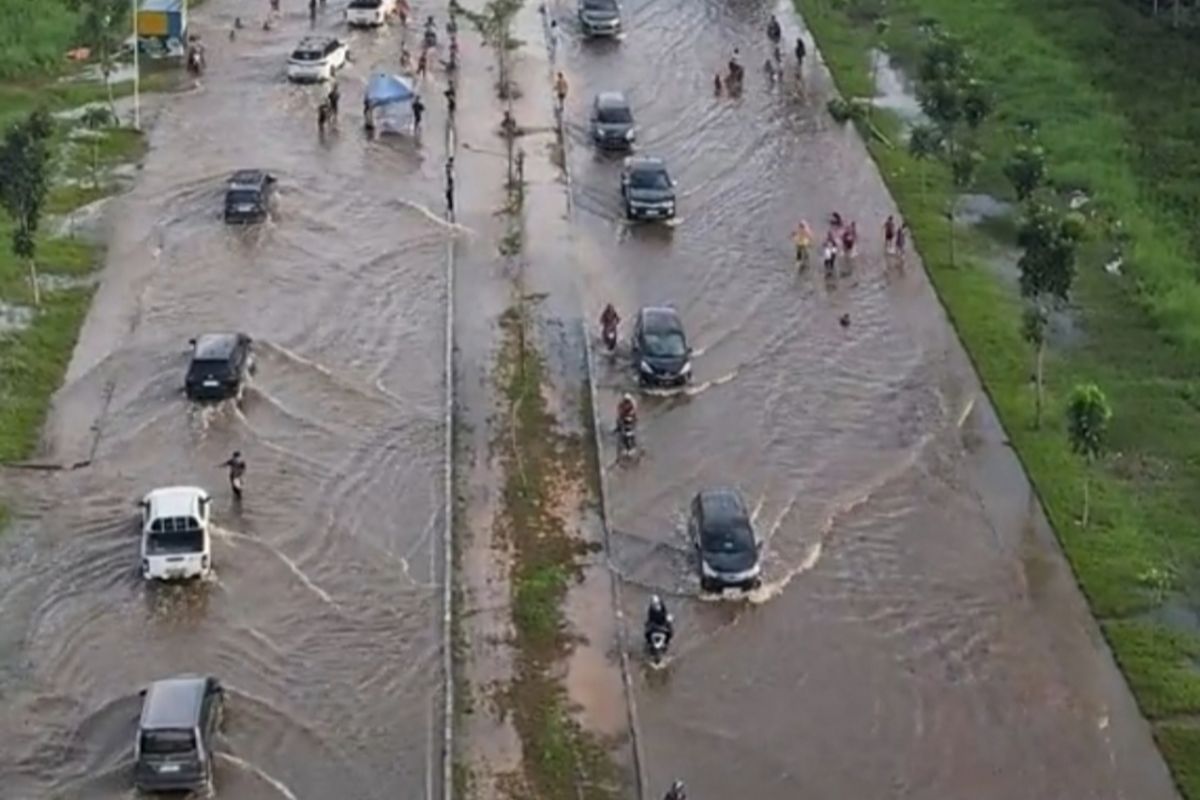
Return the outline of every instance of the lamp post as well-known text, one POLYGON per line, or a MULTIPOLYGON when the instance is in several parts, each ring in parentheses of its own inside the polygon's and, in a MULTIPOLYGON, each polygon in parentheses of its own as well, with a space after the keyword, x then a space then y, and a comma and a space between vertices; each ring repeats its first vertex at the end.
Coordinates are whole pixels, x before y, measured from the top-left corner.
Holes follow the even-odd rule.
POLYGON ((138 0, 130 0, 134 40, 134 126, 135 130, 140 130, 140 64, 139 59, 140 41, 138 29, 138 0))

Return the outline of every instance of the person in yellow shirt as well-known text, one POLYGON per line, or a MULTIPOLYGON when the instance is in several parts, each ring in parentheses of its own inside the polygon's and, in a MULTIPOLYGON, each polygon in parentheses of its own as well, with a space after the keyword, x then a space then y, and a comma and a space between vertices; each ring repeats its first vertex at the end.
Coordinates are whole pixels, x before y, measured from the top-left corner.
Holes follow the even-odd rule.
POLYGON ((793 241, 795 245, 796 261, 798 269, 802 270, 807 267, 809 258, 809 250, 812 240, 812 232, 810 227, 806 220, 802 219, 793 234, 793 241))

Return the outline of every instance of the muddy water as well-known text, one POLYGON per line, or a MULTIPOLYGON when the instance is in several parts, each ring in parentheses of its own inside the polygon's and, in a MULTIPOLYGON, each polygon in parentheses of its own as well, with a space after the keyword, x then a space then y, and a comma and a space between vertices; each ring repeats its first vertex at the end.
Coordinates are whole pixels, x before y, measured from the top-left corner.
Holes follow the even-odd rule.
MULTIPOLYGON (((565 31, 558 58, 572 84, 567 119, 578 244, 576 261, 592 320, 611 299, 629 324, 640 305, 667 303, 679 308, 695 348, 695 384, 684 393, 642 396, 641 460, 621 467, 607 454, 616 564, 631 588, 626 612, 638 621, 649 592, 664 593, 678 617, 678 643, 667 669, 638 676, 637 698, 650 797, 681 776, 697 796, 983 798, 1173 797, 1170 780, 1096 631, 1001 431, 914 257, 905 269, 885 269, 880 225, 893 207, 858 138, 833 124, 823 110, 829 86, 818 66, 809 62, 802 88, 788 59, 784 83, 769 88, 763 75, 768 7, 763 4, 632 0, 624 5, 627 33, 619 43, 581 43, 569 3, 553 8, 565 31), (686 505, 697 489, 726 484, 739 487, 752 507, 764 547, 765 585, 750 596, 702 599, 684 530, 686 505), (619 159, 595 154, 583 124, 594 92, 626 90, 640 124, 639 151, 665 156, 679 183, 679 219, 674 226, 629 226, 620 219, 619 159), (832 280, 794 270, 789 233, 803 216, 820 236, 833 209, 860 224, 860 255, 832 280), (713 97, 713 79, 737 46, 748 75, 742 98, 713 97)), ((626 351, 598 374, 605 416, 634 381, 626 351)), ((793 43, 798 23, 788 16, 785 35, 793 43)))
MULTIPOLYGON (((430 101, 424 141, 366 139, 360 127, 361 90, 373 67, 397 63, 399 31, 349 34, 355 63, 342 74, 341 123, 321 140, 315 122, 316 88, 295 87, 284 81, 285 56, 310 26, 302 5, 294 2, 272 32, 233 0, 212 0, 192 21, 209 47, 209 70, 198 87, 163 104, 152 127, 150 155, 135 190, 114 204, 109 266, 48 431, 50 461, 92 460, 90 468, 48 476, 5 475, 5 482, 25 499, 0 561, 3 715, 0 719, 0 764, 5 798, 126 796, 138 691, 147 681, 185 671, 211 672, 226 682, 230 696, 217 771, 218 795, 240 798, 418 797, 435 783, 440 716, 438 551, 442 524, 444 265, 442 104, 430 101), (202 585, 147 590, 138 577, 135 502, 149 488, 180 483, 203 485, 215 494, 214 580, 202 585), (204 331, 242 329, 256 340, 257 371, 242 403, 197 410, 181 394, 188 338, 204 331), (270 223, 242 231, 218 221, 223 181, 233 169, 264 166, 279 177, 278 209, 270 223), (238 448, 249 462, 245 507, 233 509, 219 464, 238 448), (234 43, 226 38, 236 12, 248 23, 234 43)), ((330 3, 315 28, 345 35, 340 3, 330 3)))

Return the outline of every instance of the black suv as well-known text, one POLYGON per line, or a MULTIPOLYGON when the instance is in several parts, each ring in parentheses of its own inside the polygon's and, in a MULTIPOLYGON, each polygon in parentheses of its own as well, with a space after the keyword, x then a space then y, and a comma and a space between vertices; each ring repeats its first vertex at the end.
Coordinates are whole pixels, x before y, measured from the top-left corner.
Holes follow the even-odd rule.
POLYGON ((251 337, 242 333, 213 333, 191 340, 192 356, 185 380, 185 390, 190 400, 220 400, 231 397, 240 397, 247 374, 253 370, 253 360, 251 352, 251 337))
POLYGON ((594 99, 591 117, 591 131, 593 139, 600 147, 612 149, 629 149, 636 138, 634 118, 628 101, 623 93, 614 91, 598 93, 594 99))
POLYGON ((250 169, 236 171, 228 181, 224 204, 224 218, 227 223, 253 223, 262 221, 268 216, 271 198, 276 180, 273 176, 263 170, 250 169))
POLYGON ((636 363, 639 382, 642 386, 653 385, 680 386, 690 381, 692 372, 690 359, 692 350, 688 343, 680 317, 674 309, 663 307, 648 307, 640 310, 636 319, 632 342, 633 355, 636 363))
POLYGON ((578 13, 581 27, 584 34, 589 37, 614 37, 621 33, 622 25, 620 6, 616 0, 579 0, 578 13))
POLYGON ((135 746, 134 784, 139 791, 179 791, 210 790, 213 782, 213 747, 222 710, 224 692, 219 682, 213 677, 185 675, 157 681, 142 692, 143 704, 135 746))
POLYGON ((702 591, 718 591, 730 586, 753 588, 760 583, 759 545, 745 504, 740 494, 732 488, 717 488, 699 492, 692 501, 689 525, 689 533, 698 555, 702 591))
POLYGON ((665 163, 661 158, 640 156, 626 157, 621 175, 621 189, 627 217, 631 219, 669 219, 674 217, 676 209, 675 182, 670 176, 665 163))

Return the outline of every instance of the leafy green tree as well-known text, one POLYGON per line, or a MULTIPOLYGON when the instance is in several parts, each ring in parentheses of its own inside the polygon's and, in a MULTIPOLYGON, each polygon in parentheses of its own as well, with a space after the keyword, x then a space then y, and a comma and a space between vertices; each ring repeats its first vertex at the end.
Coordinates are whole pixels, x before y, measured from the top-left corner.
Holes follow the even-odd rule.
POLYGON ((1106 396, 1098 386, 1089 383, 1077 385, 1072 392, 1066 411, 1069 443, 1073 451, 1084 458, 1087 468, 1085 472, 1082 523, 1084 527, 1088 526, 1090 506, 1090 472, 1096 460, 1102 455, 1106 445, 1109 425, 1113 412, 1106 396))
POLYGON ((132 21, 130 17, 131 3, 127 0, 71 0, 71 7, 80 14, 79 36, 83 44, 89 47, 99 66, 106 85, 110 110, 115 118, 116 110, 112 84, 110 79, 123 43, 132 31, 132 21))
POLYGON ((979 168, 983 161, 983 156, 977 149, 966 147, 957 151, 951 160, 951 165, 954 182, 960 188, 966 188, 973 184, 979 168))
POLYGON ((923 198, 927 187, 926 180, 926 169, 925 164, 928 159, 936 156, 942 151, 943 143, 942 132, 934 126, 925 124, 916 126, 911 130, 908 145, 909 152, 918 162, 920 166, 920 179, 923 198))
POLYGON ((984 84, 973 78, 968 80, 962 88, 962 108, 965 121, 971 129, 977 129, 991 114, 994 108, 994 99, 984 84))
POLYGON ((53 131, 52 121, 47 112, 39 109, 6 130, 0 150, 0 204, 14 223, 10 248, 17 258, 25 261, 28 265, 35 304, 40 306, 40 293, 35 265, 36 235, 49 182, 49 139, 53 131))
POLYGON ((1039 145, 1023 144, 1017 147, 1003 168, 1003 172, 1013 187, 1019 201, 1026 201, 1042 183, 1045 176, 1045 152, 1039 145))
POLYGON ((1048 317, 1046 309, 1038 303, 1033 303, 1026 307, 1022 319, 1022 334, 1025 341, 1032 345, 1035 351, 1035 427, 1040 428, 1042 423, 1044 396, 1044 354, 1047 335, 1048 317))
POLYGON ((1076 228, 1051 206, 1037 202, 1029 204, 1018 235, 1018 244, 1025 250, 1018 261, 1021 295, 1034 301, 1046 295, 1059 303, 1068 299, 1075 274, 1078 236, 1076 228))
POLYGON ((973 64, 963 45, 956 38, 941 32, 936 32, 922 54, 922 59, 918 72, 919 83, 924 84, 949 83, 958 84, 972 72, 973 64))
POLYGON ((99 187, 99 146, 100 136, 97 132, 101 129, 113 124, 114 120, 109 110, 101 106, 95 105, 87 108, 81 118, 81 122, 90 133, 91 153, 91 159, 90 170, 94 189, 99 187))

